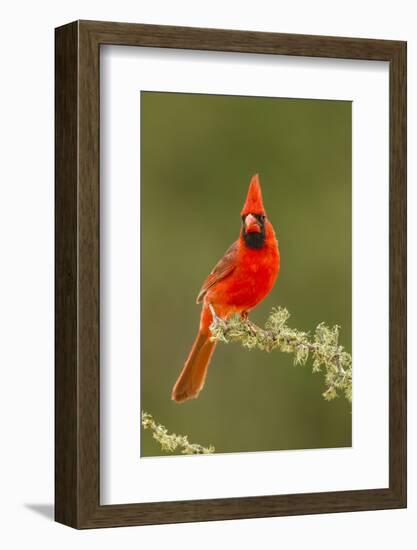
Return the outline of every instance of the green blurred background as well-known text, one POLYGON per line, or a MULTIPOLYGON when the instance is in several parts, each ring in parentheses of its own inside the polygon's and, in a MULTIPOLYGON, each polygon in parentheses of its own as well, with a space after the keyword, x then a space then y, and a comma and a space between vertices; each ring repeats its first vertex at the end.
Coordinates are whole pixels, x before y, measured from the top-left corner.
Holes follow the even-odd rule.
MULTIPOLYGON (((285 306, 291 314, 289 324, 301 330, 313 330, 319 322, 341 325, 340 341, 351 353, 351 102, 312 100, 141 92, 141 247, 141 407, 171 431, 188 435, 191 442, 215 446, 217 452, 257 451, 351 446, 351 407, 343 396, 327 403, 321 395, 325 388, 322 374, 312 374, 311 360, 304 366, 293 367, 292 356, 278 352, 249 351, 236 344, 219 344, 214 354, 205 385, 198 399, 179 404, 170 400, 171 389, 184 363, 198 329, 200 309, 195 300, 203 280, 240 232, 240 215, 251 176, 259 171, 267 214, 276 229, 281 255, 281 272, 271 294, 251 314, 251 319, 262 326, 273 305, 285 306)), ((141 457, 164 454, 149 432, 142 431, 141 457)))

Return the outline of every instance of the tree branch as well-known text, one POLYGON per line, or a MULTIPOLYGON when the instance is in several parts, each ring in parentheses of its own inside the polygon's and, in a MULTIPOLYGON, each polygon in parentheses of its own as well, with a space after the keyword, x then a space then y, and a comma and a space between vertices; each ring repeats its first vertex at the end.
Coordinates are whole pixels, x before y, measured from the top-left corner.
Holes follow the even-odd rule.
POLYGON ((339 329, 337 325, 331 328, 322 323, 317 326, 312 337, 307 333, 288 327, 287 322, 291 314, 284 308, 279 307, 273 309, 263 329, 248 320, 235 316, 226 321, 214 315, 214 320, 210 327, 213 340, 226 343, 239 342, 246 348, 251 349, 257 348, 268 352, 277 349, 283 352, 294 354, 294 365, 305 365, 311 353, 313 361, 312 372, 324 372, 325 376, 326 389, 322 395, 327 400, 331 400, 338 396, 338 392, 342 392, 348 401, 352 401, 352 362, 351 355, 338 343, 339 329))
POLYGON ((157 424, 151 414, 142 411, 142 425, 145 430, 150 430, 154 439, 159 443, 164 451, 171 452, 175 452, 179 448, 182 454, 190 455, 197 454, 211 454, 215 452, 215 448, 211 445, 207 448, 206 448, 199 444, 190 444, 187 436, 182 435, 170 434, 166 428, 163 425, 157 424))

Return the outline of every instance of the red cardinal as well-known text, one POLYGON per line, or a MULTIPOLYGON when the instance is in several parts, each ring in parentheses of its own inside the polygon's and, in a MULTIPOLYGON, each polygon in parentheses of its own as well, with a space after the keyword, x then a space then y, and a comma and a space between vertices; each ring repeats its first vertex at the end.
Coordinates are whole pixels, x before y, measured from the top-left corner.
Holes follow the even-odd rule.
POLYGON ((242 224, 238 240, 233 243, 205 280, 197 298, 197 303, 203 302, 199 332, 183 368, 172 390, 172 399, 181 402, 197 397, 204 385, 207 371, 216 343, 210 340, 210 326, 213 320, 210 304, 217 316, 225 319, 238 312, 244 319, 254 307, 265 298, 273 287, 278 275, 280 266, 280 258, 277 241, 273 227, 267 218, 263 204, 259 179, 257 173, 251 180, 246 201, 241 212, 242 224))

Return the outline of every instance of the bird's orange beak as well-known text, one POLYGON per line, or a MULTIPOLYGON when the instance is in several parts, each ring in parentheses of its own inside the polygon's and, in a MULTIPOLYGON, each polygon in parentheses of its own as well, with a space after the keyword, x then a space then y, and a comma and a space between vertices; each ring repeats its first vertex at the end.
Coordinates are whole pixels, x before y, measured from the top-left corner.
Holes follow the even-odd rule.
POLYGON ((245 227, 246 233, 261 233, 261 227, 259 222, 256 217, 251 214, 248 214, 245 219, 245 227))

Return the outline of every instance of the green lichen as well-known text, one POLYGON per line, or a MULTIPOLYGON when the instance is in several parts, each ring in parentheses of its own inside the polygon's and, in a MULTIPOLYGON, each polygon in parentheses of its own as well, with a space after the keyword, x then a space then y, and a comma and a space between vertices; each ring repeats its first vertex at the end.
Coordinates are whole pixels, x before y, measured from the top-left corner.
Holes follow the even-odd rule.
POLYGON ((211 454, 215 452, 214 446, 204 447, 200 444, 190 443, 186 435, 178 435, 174 433, 169 433, 165 426, 157 423, 150 413, 142 411, 142 425, 145 430, 149 430, 152 432, 152 436, 160 445, 163 451, 172 453, 179 449, 181 453, 186 455, 205 454, 211 454))

